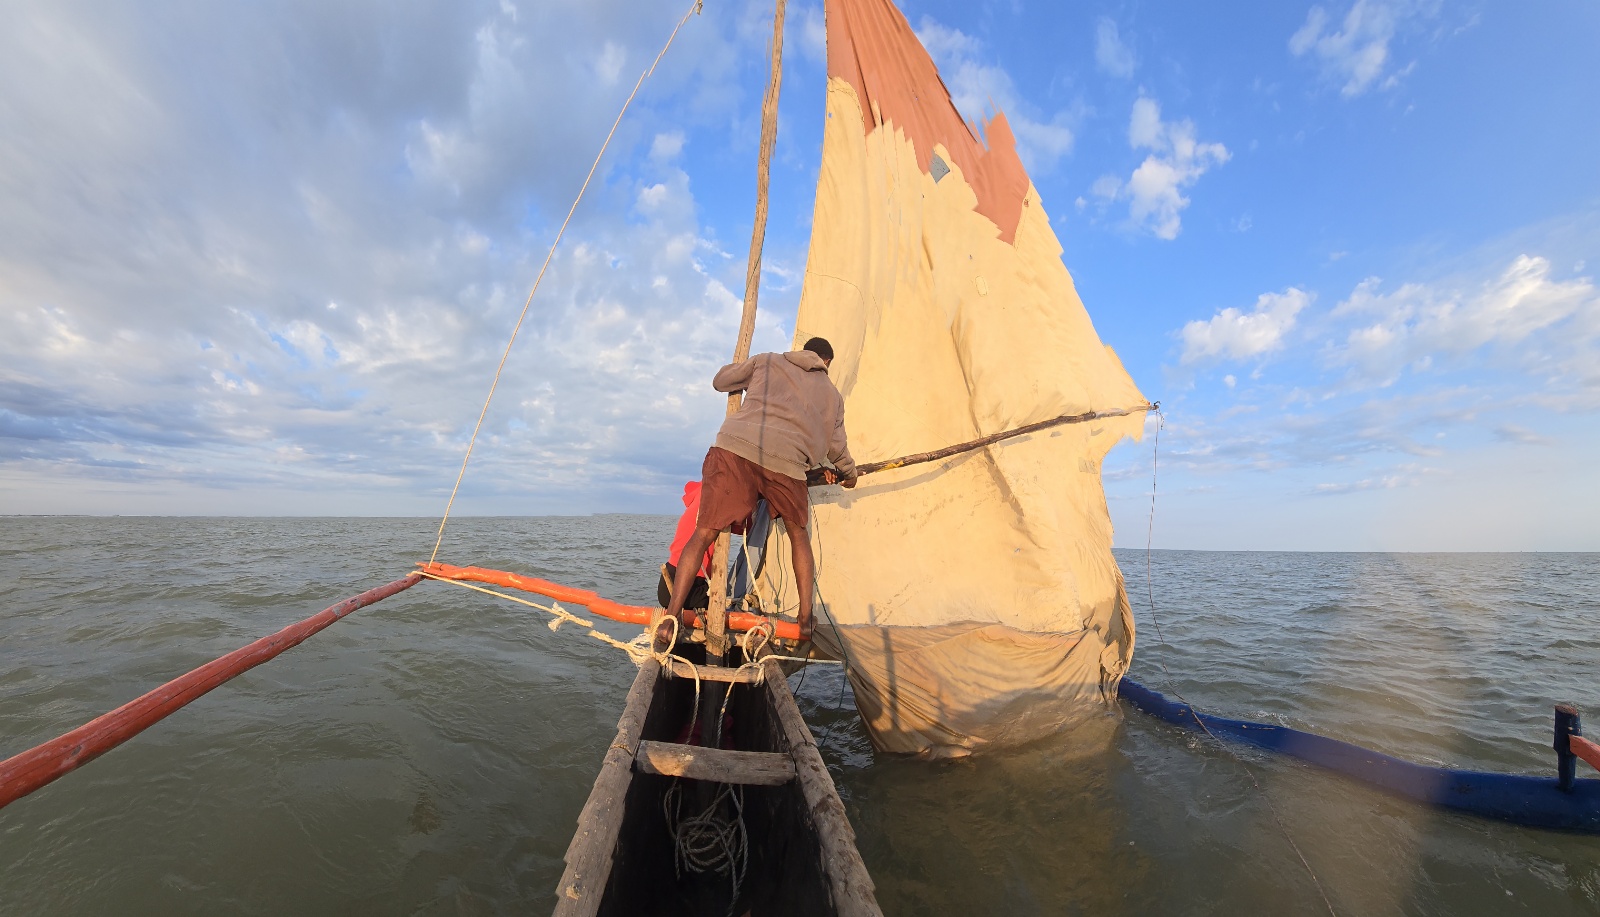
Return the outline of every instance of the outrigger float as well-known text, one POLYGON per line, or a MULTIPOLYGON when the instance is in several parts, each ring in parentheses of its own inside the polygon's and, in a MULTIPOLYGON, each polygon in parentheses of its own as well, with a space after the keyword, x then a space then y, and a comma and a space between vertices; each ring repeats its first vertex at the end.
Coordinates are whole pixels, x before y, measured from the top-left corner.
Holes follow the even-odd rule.
POLYGON ((1363 747, 1284 726, 1226 718, 1203 713, 1125 678, 1119 688, 1120 697, 1139 711, 1178 726, 1224 740, 1291 757, 1366 783, 1391 795, 1448 810, 1531 827, 1588 834, 1600 834, 1600 779, 1576 779, 1576 764, 1580 759, 1600 770, 1600 745, 1583 736, 1579 710, 1571 704, 1555 705, 1553 747, 1557 757, 1557 774, 1553 777, 1493 773, 1418 764, 1363 747))

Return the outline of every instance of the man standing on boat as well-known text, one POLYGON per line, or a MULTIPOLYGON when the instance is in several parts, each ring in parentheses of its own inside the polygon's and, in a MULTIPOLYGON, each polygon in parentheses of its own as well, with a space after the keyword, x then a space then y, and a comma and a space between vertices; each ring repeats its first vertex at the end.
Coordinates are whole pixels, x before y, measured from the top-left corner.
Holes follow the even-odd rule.
POLYGON ((812 599, 815 564, 808 533, 809 505, 806 477, 809 470, 823 466, 823 481, 854 488, 858 475, 846 441, 843 399, 827 374, 834 352, 826 339, 811 337, 800 351, 762 354, 721 368, 711 383, 718 392, 746 392, 741 408, 726 419, 703 463, 699 512, 695 531, 679 554, 667 616, 680 618, 700 558, 720 532, 751 515, 759 498, 766 498, 773 514, 783 519, 790 540, 799 605, 798 622, 802 638, 809 638, 812 628, 812 599))

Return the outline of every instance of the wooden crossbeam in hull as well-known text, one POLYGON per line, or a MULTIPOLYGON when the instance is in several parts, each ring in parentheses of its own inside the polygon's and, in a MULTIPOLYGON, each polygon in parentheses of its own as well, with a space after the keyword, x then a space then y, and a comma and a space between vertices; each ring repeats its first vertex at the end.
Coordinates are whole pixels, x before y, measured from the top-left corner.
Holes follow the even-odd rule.
POLYGON ((566 856, 567 867, 557 891, 557 917, 595 917, 614 914, 692 914, 811 915, 881 917, 870 877, 860 856, 844 806, 777 662, 766 662, 762 685, 716 676, 738 670, 700 668, 701 678, 730 683, 730 738, 736 750, 683 745, 683 734, 694 719, 692 680, 669 677, 653 659, 641 667, 566 856), (673 785, 711 790, 726 784, 740 786, 749 841, 748 872, 738 899, 730 902, 726 879, 693 875, 676 867, 674 846, 663 815, 662 799, 673 785))

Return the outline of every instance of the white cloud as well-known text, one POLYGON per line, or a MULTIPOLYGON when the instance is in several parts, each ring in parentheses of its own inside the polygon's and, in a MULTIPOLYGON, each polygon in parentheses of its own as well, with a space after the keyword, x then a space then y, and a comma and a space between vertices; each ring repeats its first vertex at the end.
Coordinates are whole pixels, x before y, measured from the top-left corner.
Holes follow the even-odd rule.
POLYGON ((1493 282, 1486 286, 1482 293, 1462 303, 1444 302, 1429 319, 1425 332, 1438 337, 1443 349, 1461 352, 1494 342, 1518 343, 1533 334, 1596 304, 1596 290, 1589 277, 1557 282, 1550 278, 1551 266, 1546 258, 1521 255, 1493 282))
POLYGON ((1313 494, 1321 496, 1335 496, 1372 490, 1394 489, 1406 483, 1405 479, 1397 475, 1391 475, 1378 478, 1364 478, 1353 482, 1325 483, 1316 485, 1312 490, 1313 494))
POLYGON ((1318 63, 1325 77, 1341 85, 1340 94, 1348 98, 1363 94, 1376 84, 1381 89, 1391 89, 1415 67, 1415 61, 1398 70, 1391 69, 1391 46, 1398 28, 1409 18, 1433 14, 1437 5, 1413 0, 1356 0, 1337 28, 1331 26, 1329 12, 1320 5, 1311 8, 1303 25, 1290 38, 1288 47, 1296 57, 1312 56, 1318 63))
POLYGON ((1128 135, 1129 144, 1134 148, 1154 148, 1162 143, 1165 127, 1160 117, 1159 104, 1154 100, 1141 96, 1134 104, 1131 114, 1128 135))
POLYGON ((1030 170, 1047 171, 1060 159, 1072 151, 1075 140, 1074 132, 1062 123, 1046 123, 1018 117, 1011 124, 1017 140, 1019 155, 1030 170))
POLYGON ((1380 293, 1381 279, 1365 279, 1332 312, 1334 318, 1353 318, 1359 322, 1330 353, 1335 363, 1354 367, 1369 381, 1391 383, 1409 365, 1422 370, 1442 359, 1458 358, 1487 348, 1524 371, 1586 385, 1600 385, 1600 292, 1589 277, 1555 281, 1548 259, 1523 254, 1472 292, 1417 283, 1404 284, 1391 293, 1380 293))
POLYGON ((650 155, 652 159, 662 162, 668 162, 678 157, 682 151, 685 144, 685 134, 681 131, 672 131, 657 134, 652 141, 650 155))
POLYGON ((1499 425, 1494 430, 1494 437, 1501 441, 1521 445, 1550 445, 1554 441, 1523 426, 1508 423, 1499 425))
MULTIPOLYGON (((552 236, 630 84, 607 87, 600 78, 655 50, 681 11, 660 9, 620 17, 616 0, 570 6, 426 5, 395 14, 377 33, 332 7, 250 8, 31 5, 0 32, 0 84, 35 87, 0 106, 0 320, 12 331, 0 338, 0 505, 38 481, 75 482, 49 511, 118 511, 85 495, 113 484, 126 493, 205 493, 184 506, 227 512, 433 512, 440 509, 499 357, 552 236), (285 492, 322 495, 288 504, 285 492)), ((692 474, 722 410, 706 383, 735 337, 743 259, 726 259, 677 162, 688 130, 729 121, 731 75, 742 54, 765 61, 764 46, 733 47, 715 24, 682 34, 652 86, 665 86, 635 104, 534 300, 490 413, 464 491, 467 511, 581 511, 671 506, 684 474, 692 474)), ((768 310, 758 322, 757 347, 782 348, 788 336, 768 310)))
POLYGON ((596 72, 603 84, 608 85, 613 85, 617 83, 621 75, 621 71, 626 61, 627 55, 626 48, 612 41, 606 41, 602 48, 595 65, 596 72))
POLYGON ((1136 59, 1131 49, 1121 40, 1116 22, 1108 17, 1101 17, 1097 23, 1096 36, 1095 57, 1098 67, 1107 74, 1122 78, 1128 78, 1132 76, 1136 67, 1136 59))
POLYGON ((815 64, 826 65, 826 31, 824 11, 820 5, 807 5, 797 9, 791 5, 786 29, 799 31, 797 44, 803 57, 815 64))
POLYGON ((1186 324, 1179 333, 1184 345, 1181 362, 1190 364, 1220 359, 1244 360, 1266 355, 1282 348, 1288 333, 1294 328, 1297 315, 1312 301, 1312 295, 1292 286, 1281 293, 1266 293, 1259 296, 1252 312, 1244 313, 1234 308, 1225 308, 1206 321, 1195 320, 1186 324))
POLYGON ((915 32, 919 40, 936 63, 975 55, 979 49, 979 44, 976 39, 957 29, 946 27, 930 17, 924 16, 915 32))
POLYGON ((1316 484, 1309 493, 1315 496, 1339 496, 1374 490, 1391 490, 1420 485, 1425 477, 1440 474, 1440 469, 1409 463, 1390 470, 1390 473, 1346 482, 1316 484))
POLYGON ((1066 108, 1047 115, 1024 99, 1006 69, 982 59, 983 44, 958 29, 946 27, 925 15, 915 33, 932 57, 958 111, 970 122, 978 123, 997 110, 1004 111, 1017 139, 1018 153, 1029 173, 1045 174, 1073 149, 1075 115, 1066 108))
POLYGON ((669 200, 670 192, 665 183, 657 183, 641 189, 637 197, 636 205, 641 212, 650 213, 658 210, 669 200))
POLYGON ((1181 231, 1181 213, 1191 202, 1181 193, 1213 167, 1229 161, 1230 153, 1222 143, 1198 143, 1192 121, 1166 122, 1161 119, 1159 103, 1142 95, 1133 105, 1128 134, 1130 147, 1152 151, 1125 183, 1113 176, 1101 176, 1090 191, 1104 201, 1128 200, 1131 223, 1167 240, 1175 239, 1181 231))

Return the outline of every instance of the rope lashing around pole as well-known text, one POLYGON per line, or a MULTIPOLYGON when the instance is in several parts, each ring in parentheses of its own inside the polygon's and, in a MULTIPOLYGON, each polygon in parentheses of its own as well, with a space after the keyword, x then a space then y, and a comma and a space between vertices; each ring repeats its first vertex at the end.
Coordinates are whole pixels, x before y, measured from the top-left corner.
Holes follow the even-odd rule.
POLYGON ((436 542, 430 557, 430 563, 437 560, 445 528, 487 412, 515 341, 537 291, 565 232, 625 114, 645 80, 652 75, 680 30, 690 17, 701 12, 701 0, 696 0, 691 7, 675 25, 666 42, 649 67, 640 77, 625 101, 592 164, 549 249, 512 331, 476 423, 438 530, 436 542))
MULTIPOLYGON (((697 683, 699 666, 687 659, 670 651, 677 641, 677 618, 665 619, 674 621, 674 636, 666 651, 657 653, 648 644, 654 633, 648 627, 630 642, 621 641, 597 629, 592 621, 572 614, 555 601, 548 605, 419 570, 415 575, 438 582, 450 584, 540 610, 555 616, 547 625, 553 631, 558 631, 563 624, 572 624, 584 629, 589 636, 627 654, 636 665, 642 665, 645 660, 653 658, 662 663, 664 672, 673 672, 671 662, 676 661, 694 670, 697 683)), ((769 659, 815 664, 837 664, 836 660, 816 659, 770 653, 757 659, 751 659, 739 668, 755 666, 760 673, 759 663, 769 659)), ((751 634, 760 634, 762 641, 755 645, 754 652, 758 653, 771 642, 771 624, 767 623, 746 633, 742 645, 749 651, 751 634)))
POLYGON ((651 634, 647 630, 630 642, 623 642, 596 629, 592 621, 575 616, 555 601, 548 605, 425 572, 420 572, 416 575, 440 582, 450 584, 540 610, 554 616, 547 626, 553 631, 558 631, 563 624, 573 624, 586 630, 588 636, 624 652, 639 666, 647 659, 656 658, 669 668, 668 659, 678 659, 688 663, 680 657, 654 653, 644 642, 651 634))
MULTIPOLYGON (((972 451, 1006 440, 1062 425, 1091 422, 1096 420, 1127 416, 1142 412, 1159 412, 1159 401, 1124 409, 1063 415, 987 436, 971 441, 927 452, 909 455, 883 461, 860 464, 857 468, 858 475, 865 475, 887 470, 931 462, 972 451)), ((807 481, 813 486, 821 481, 814 471, 807 481)))

